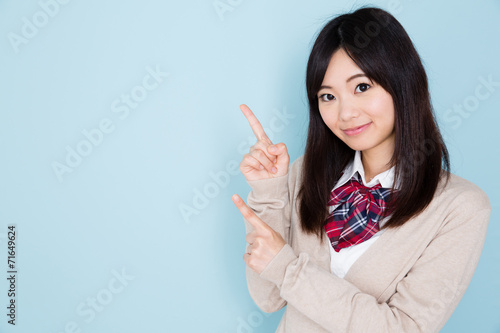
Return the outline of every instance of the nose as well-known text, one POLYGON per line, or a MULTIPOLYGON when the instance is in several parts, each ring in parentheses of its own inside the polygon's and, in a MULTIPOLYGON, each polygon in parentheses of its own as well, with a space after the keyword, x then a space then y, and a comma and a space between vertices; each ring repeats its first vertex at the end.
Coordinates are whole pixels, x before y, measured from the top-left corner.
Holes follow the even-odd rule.
POLYGON ((355 101, 350 98, 345 98, 340 101, 340 104, 339 117, 341 121, 348 121, 359 116, 360 112, 359 107, 355 101))

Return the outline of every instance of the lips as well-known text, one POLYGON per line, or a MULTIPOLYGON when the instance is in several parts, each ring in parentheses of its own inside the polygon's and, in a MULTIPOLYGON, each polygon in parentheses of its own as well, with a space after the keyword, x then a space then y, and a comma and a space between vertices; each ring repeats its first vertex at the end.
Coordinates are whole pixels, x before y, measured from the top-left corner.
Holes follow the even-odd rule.
POLYGON ((351 136, 356 135, 361 133, 368 128, 371 124, 371 122, 360 126, 346 129, 343 130, 346 135, 351 136))

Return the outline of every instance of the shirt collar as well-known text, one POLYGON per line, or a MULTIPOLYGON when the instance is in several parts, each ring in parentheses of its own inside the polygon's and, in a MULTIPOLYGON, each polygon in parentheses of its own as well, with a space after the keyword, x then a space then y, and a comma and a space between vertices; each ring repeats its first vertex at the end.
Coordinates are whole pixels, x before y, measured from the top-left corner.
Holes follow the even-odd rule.
MULTIPOLYGON (((380 183, 383 188, 389 188, 393 186, 394 180, 394 174, 395 168, 394 166, 387 170, 375 176, 371 181, 367 183, 365 179, 364 169, 361 158, 361 151, 356 151, 353 161, 348 164, 344 170, 343 174, 335 186, 335 188, 340 187, 352 178, 357 171, 361 177, 363 185, 368 187, 372 187, 379 183, 380 183)), ((397 183, 395 189, 399 188, 397 183)))

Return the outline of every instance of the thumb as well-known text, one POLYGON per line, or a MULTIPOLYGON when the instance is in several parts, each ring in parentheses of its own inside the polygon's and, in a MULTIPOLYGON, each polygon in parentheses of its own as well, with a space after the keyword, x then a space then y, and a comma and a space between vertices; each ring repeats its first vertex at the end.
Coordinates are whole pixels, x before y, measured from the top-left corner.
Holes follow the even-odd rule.
POLYGON ((285 144, 283 143, 277 143, 279 144, 269 145, 267 148, 268 153, 274 155, 278 157, 280 157, 284 155, 288 155, 287 149, 285 144))
POLYGON ((279 143, 274 145, 270 145, 267 149, 268 153, 273 155, 277 157, 275 162, 277 167, 286 173, 290 160, 286 145, 283 143, 279 143))

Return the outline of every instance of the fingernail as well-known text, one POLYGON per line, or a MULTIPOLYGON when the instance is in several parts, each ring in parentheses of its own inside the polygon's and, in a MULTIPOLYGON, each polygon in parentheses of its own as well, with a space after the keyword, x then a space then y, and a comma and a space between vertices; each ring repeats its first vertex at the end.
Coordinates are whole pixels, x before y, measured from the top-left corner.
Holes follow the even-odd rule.
POLYGON ((271 171, 274 173, 276 173, 278 171, 276 167, 273 167, 271 171))
POLYGON ((277 148, 275 147, 277 146, 270 146, 270 148, 269 148, 271 152, 275 152, 277 148))

